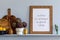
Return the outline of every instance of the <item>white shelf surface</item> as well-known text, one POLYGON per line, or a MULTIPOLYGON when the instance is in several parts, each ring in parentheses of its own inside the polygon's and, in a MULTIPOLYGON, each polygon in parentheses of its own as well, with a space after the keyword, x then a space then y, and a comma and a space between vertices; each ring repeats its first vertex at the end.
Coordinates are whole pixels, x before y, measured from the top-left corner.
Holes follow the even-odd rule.
POLYGON ((7 34, 5 35, 0 35, 0 37, 60 37, 60 35, 48 34, 29 34, 23 35, 11 34, 7 34))

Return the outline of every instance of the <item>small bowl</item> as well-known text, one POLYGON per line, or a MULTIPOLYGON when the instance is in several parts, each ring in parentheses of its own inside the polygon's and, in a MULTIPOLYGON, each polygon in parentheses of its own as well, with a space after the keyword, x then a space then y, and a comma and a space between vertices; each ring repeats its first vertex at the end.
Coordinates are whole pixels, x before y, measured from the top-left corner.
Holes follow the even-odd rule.
POLYGON ((0 35, 3 35, 8 33, 5 31, 0 31, 0 35))

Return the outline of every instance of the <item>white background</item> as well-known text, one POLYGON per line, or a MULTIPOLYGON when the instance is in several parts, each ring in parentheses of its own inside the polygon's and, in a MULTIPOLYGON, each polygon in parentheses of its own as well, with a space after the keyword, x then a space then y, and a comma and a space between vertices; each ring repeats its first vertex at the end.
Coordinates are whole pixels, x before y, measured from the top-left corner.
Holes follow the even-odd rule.
POLYGON ((30 5, 34 5, 41 6, 42 4, 42 6, 46 5, 44 6, 49 5, 47 6, 52 5, 53 7, 53 34, 55 34, 55 30, 54 26, 56 23, 59 27, 58 30, 59 28, 59 33, 60 35, 60 0, 0 0, 0 18, 4 15, 8 14, 7 13, 6 9, 7 10, 9 8, 13 9, 12 10, 12 14, 13 14, 17 17, 19 17, 23 20, 21 21, 26 21, 28 24, 27 28, 29 29, 29 7, 30 5))

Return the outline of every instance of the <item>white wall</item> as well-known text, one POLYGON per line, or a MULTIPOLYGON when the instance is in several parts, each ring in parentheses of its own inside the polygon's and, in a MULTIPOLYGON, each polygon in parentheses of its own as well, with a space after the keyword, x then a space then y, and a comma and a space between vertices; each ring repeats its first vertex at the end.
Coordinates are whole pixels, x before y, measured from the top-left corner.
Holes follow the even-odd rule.
MULTIPOLYGON (((21 18, 23 20, 21 21, 26 21, 28 24, 28 29, 29 27, 29 6, 32 5, 39 5, 37 6, 44 5, 52 5, 53 7, 53 26, 54 28, 54 24, 57 24, 59 27, 59 35, 60 33, 60 0, 0 0, 0 18, 4 15, 8 14, 7 13, 7 9, 10 8, 12 9, 12 14, 16 16, 17 17, 21 18)), ((55 31, 55 29, 53 28, 53 32, 56 32, 55 31)), ((55 33, 54 33, 54 34, 55 34, 55 33)))

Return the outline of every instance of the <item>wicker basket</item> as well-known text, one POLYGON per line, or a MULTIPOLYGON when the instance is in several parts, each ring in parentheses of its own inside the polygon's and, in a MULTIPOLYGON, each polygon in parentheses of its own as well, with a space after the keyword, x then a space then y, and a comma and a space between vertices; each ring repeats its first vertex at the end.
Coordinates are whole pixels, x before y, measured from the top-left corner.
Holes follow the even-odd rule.
POLYGON ((7 9, 8 15, 3 16, 1 20, 0 18, 0 24, 8 29, 10 30, 8 30, 9 32, 10 35, 12 32, 15 34, 13 31, 16 31, 12 29, 12 25, 10 25, 14 22, 16 22, 16 17, 13 15, 11 15, 11 9, 10 8, 8 10, 7 9), (3 22, 3 20, 4 20, 4 21, 3 22), (1 24, 1 23, 2 23, 3 24, 1 24))

